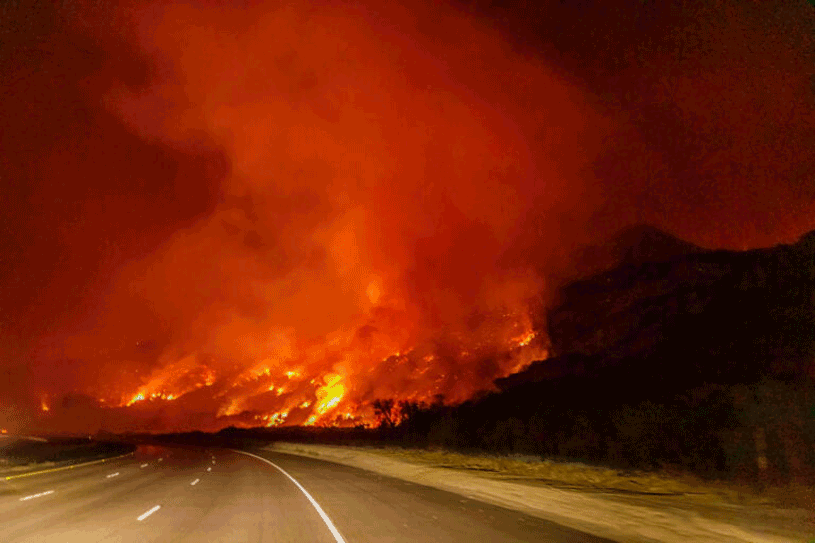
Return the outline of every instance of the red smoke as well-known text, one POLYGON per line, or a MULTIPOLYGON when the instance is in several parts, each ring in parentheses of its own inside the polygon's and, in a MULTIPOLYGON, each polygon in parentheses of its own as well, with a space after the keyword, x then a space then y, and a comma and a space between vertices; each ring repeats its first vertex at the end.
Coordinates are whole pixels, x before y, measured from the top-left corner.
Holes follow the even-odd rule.
POLYGON ((681 64, 665 94, 632 67, 628 88, 682 109, 684 125, 698 144, 691 160, 702 170, 716 170, 717 185, 672 180, 691 176, 626 112, 608 108, 587 85, 568 79, 543 56, 515 46, 511 38, 486 18, 442 5, 272 3, 240 8, 208 4, 156 2, 70 21, 71 29, 114 57, 89 69, 77 85, 90 95, 89 103, 132 140, 104 136, 113 129, 102 126, 79 157, 72 143, 45 148, 34 179, 64 175, 68 183, 83 183, 114 155, 116 163, 102 172, 107 179, 164 177, 173 194, 155 193, 156 200, 212 202, 171 228, 138 209, 119 207, 115 187, 104 197, 83 196, 78 223, 60 219, 58 228, 67 246, 81 247, 109 224, 125 223, 112 236, 148 248, 102 262, 79 305, 36 336, 28 353, 40 424, 76 430, 163 430, 288 423, 346 424, 371 420, 370 400, 383 397, 462 400, 546 352, 540 315, 556 280, 569 274, 574 249, 644 219, 704 243, 746 242, 723 229, 686 224, 688 217, 755 213, 751 231, 767 230, 775 241, 786 240, 815 225, 801 209, 813 210, 811 193, 789 223, 756 227, 780 208, 760 208, 756 202, 770 194, 790 203, 796 196, 761 172, 774 167, 776 176, 801 174, 808 133, 792 116, 795 148, 768 140, 759 154, 751 154, 757 143, 780 133, 762 115, 799 115, 813 121, 812 96, 782 67, 753 76, 748 65, 729 66, 725 38, 713 43, 716 64, 681 64), (123 151, 140 145, 190 159, 190 167, 146 167, 144 157, 123 151), (750 198, 739 185, 747 178, 758 193, 750 198))

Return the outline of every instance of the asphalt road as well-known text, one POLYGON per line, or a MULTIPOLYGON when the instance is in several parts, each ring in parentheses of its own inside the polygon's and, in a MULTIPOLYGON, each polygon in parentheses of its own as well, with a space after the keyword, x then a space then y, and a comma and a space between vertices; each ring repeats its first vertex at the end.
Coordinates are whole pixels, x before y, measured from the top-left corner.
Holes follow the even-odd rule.
POLYGON ((133 455, 103 463, 8 480, 0 483, 0 542, 74 543, 109 542, 195 542, 312 543, 365 542, 563 542, 598 543, 604 540, 517 512, 463 498, 458 495, 386 477, 342 465, 266 451, 253 453, 262 457, 223 449, 141 446, 133 455))

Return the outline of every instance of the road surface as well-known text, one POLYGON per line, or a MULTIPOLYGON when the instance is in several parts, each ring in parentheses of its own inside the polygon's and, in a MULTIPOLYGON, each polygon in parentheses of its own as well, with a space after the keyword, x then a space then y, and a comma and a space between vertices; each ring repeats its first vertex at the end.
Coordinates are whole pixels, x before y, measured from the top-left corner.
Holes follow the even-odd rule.
POLYGON ((251 453, 212 448, 140 446, 134 454, 106 462, 0 481, 0 541, 49 543, 136 542, 322 543, 391 542, 549 542, 598 543, 608 541, 523 514, 468 499, 458 495, 327 462, 266 451, 251 453))

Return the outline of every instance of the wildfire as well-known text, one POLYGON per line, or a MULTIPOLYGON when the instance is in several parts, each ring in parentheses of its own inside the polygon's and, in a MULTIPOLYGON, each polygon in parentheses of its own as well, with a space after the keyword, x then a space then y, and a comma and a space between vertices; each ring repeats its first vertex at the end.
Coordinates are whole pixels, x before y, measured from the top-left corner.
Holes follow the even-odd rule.
POLYGON ((519 338, 514 339, 518 347, 523 347, 529 345, 532 340, 536 337, 536 333, 531 330, 519 338))
POLYGON ((130 406, 137 402, 147 400, 147 399, 154 400, 161 400, 170 401, 174 400, 178 397, 172 393, 168 394, 162 392, 154 393, 147 395, 146 396, 144 392, 140 392, 132 397, 132 399, 125 405, 130 406))
POLYGON ((318 406, 318 410, 322 415, 326 411, 334 407, 339 403, 342 398, 341 396, 337 396, 332 398, 325 403, 318 406))
POLYGON ((318 403, 315 409, 319 415, 323 415, 328 411, 337 406, 342 399, 345 393, 345 386, 339 382, 343 379, 341 375, 336 375, 330 377, 327 381, 326 385, 317 390, 318 403))
POLYGON ((293 339, 283 359, 276 353, 266 354, 257 362, 236 373, 228 367, 221 373, 201 362, 197 355, 189 355, 157 370, 118 404, 129 406, 142 402, 169 402, 207 386, 218 385, 213 392, 196 396, 197 401, 208 402, 218 425, 261 425, 265 426, 298 425, 345 426, 373 424, 377 420, 370 403, 375 398, 406 399, 423 402, 432 402, 435 394, 443 394, 447 402, 463 401, 476 390, 490 384, 489 380, 478 381, 464 373, 454 373, 455 364, 463 364, 511 353, 494 378, 518 371, 533 361, 545 357, 545 349, 538 347, 537 336, 526 313, 500 314, 477 331, 450 335, 446 344, 409 344, 406 336, 395 339, 392 335, 375 335, 360 344, 358 328, 353 328, 299 348, 293 339), (326 372, 328 359, 332 361, 326 372))
POLYGON ((270 416, 264 417, 267 423, 267 427, 278 426, 284 423, 288 416, 288 412, 284 412, 280 413, 275 413, 270 416))
POLYGON ((43 396, 40 403, 41 409, 44 412, 49 412, 50 408, 47 402, 47 398, 43 396))
POLYGON ((230 416, 235 415, 241 412, 241 408, 240 403, 237 399, 232 399, 226 407, 221 409, 218 413, 219 416, 230 416))
POLYGON ((206 386, 213 386, 217 374, 210 368, 198 361, 195 355, 189 355, 159 369, 149 376, 146 383, 139 387, 136 392, 126 395, 123 401, 114 399, 112 403, 131 407, 134 403, 151 400, 173 401, 190 392, 206 386))

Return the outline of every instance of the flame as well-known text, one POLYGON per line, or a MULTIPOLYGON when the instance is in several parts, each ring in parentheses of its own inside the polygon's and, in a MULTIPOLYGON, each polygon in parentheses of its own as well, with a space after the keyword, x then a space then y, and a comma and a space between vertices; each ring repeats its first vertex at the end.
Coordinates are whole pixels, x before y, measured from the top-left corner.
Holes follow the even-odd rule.
POLYGON ((49 412, 50 408, 47 402, 47 399, 44 395, 41 399, 40 405, 41 407, 41 411, 45 412, 49 412))
POLYGON ((409 334, 385 333, 366 331, 365 322, 335 332, 321 340, 306 343, 288 339, 286 352, 261 356, 258 361, 237 372, 217 372, 197 354, 191 354, 170 362, 144 377, 142 385, 125 395, 120 405, 133 406, 142 402, 186 402, 185 396, 206 387, 211 387, 206 396, 213 414, 224 424, 250 426, 312 425, 333 426, 371 425, 377 421, 370 402, 377 398, 405 399, 430 403, 437 394, 442 394, 447 402, 463 401, 479 388, 489 388, 492 379, 520 370, 532 361, 546 356, 526 311, 509 311, 488 318, 475 332, 462 331, 450 334, 445 343, 409 342, 409 334), (468 371, 467 367, 485 360, 501 360, 488 381, 468 371))
POLYGON ((339 382, 343 379, 341 375, 329 376, 325 385, 317 390, 318 403, 315 409, 319 415, 323 415, 338 405, 342 399, 345 393, 345 386, 339 382))
POLYGON ((241 402, 237 399, 233 399, 223 408, 218 412, 218 416, 230 416, 235 415, 241 412, 241 402))
POLYGON ((523 347, 529 345, 532 340, 536 337, 536 333, 531 330, 522 336, 512 341, 516 342, 518 347, 523 347))
MULTIPOLYGON (((137 402, 148 400, 159 400, 170 401, 174 400, 178 397, 173 393, 157 392, 148 395, 144 392, 137 392, 126 405, 130 406, 137 402)), ((102 399, 101 401, 104 403, 102 399)))
POLYGON ((270 416, 267 416, 265 420, 267 421, 267 427, 279 426, 283 424, 288 416, 288 412, 283 412, 281 413, 275 413, 270 416))
MULTIPOLYGON (((205 387, 211 386, 215 383, 216 375, 214 371, 206 365, 199 363, 195 355, 189 355, 158 369, 149 376, 146 383, 139 387, 135 393, 125 394, 123 399, 117 403, 123 406, 131 406, 136 403, 148 400, 154 400, 173 401, 192 391, 205 387)), ((99 400, 104 402, 104 397, 99 400)))

